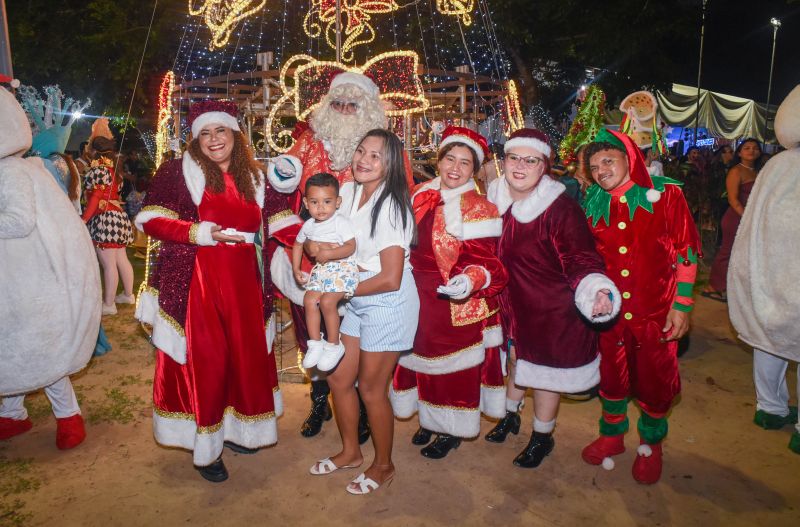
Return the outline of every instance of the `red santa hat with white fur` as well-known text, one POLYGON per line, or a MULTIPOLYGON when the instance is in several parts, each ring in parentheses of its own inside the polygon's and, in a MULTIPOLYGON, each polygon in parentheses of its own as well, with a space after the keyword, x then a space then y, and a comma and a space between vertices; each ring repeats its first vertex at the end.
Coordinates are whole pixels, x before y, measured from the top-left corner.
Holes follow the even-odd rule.
POLYGON ((464 127, 448 126, 442 134, 442 140, 439 145, 440 149, 445 146, 452 143, 462 143, 474 151, 477 157, 479 165, 482 165, 484 160, 490 153, 487 141, 482 135, 464 127))
POLYGON ((549 157, 552 151, 549 138, 545 133, 539 130, 530 128, 521 128, 512 133, 504 145, 504 152, 506 153, 511 149, 517 147, 528 147, 536 150, 549 157))

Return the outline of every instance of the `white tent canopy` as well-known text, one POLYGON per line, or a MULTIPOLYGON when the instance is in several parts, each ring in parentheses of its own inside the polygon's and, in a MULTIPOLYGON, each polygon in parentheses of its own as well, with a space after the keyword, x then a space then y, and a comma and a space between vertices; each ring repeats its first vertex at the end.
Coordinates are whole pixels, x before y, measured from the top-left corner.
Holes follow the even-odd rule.
MULTIPOLYGON (((766 105, 752 100, 701 89, 698 127, 707 129, 715 136, 731 139, 754 137, 763 142, 775 142, 775 137, 772 125, 776 106, 771 105, 769 129, 764 134, 764 125, 766 114, 766 105)), ((670 93, 656 92, 661 119, 668 125, 674 127, 691 128, 695 126, 695 117, 697 109, 697 88, 680 84, 673 84, 670 93)))

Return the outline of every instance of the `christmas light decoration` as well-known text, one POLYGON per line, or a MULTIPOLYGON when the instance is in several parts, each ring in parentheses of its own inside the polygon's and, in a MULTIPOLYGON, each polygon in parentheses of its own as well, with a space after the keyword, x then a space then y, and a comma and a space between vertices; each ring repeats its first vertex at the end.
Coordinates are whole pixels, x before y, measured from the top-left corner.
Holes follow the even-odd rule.
POLYGON ((155 157, 155 163, 158 167, 163 161, 169 148, 170 136, 169 124, 172 114, 172 105, 171 96, 175 83, 175 77, 173 71, 168 71, 163 78, 159 92, 158 103, 158 114, 155 141, 156 148, 155 157))
POLYGON ((223 47, 227 44, 236 25, 241 21, 264 7, 266 0, 202 0, 199 9, 193 9, 194 0, 188 0, 189 13, 194 16, 203 16, 205 22, 212 34, 212 40, 209 46, 210 50, 223 47))
POLYGON ((525 127, 524 116, 521 110, 517 89, 514 81, 510 80, 508 83, 508 94, 504 98, 504 103, 506 122, 506 136, 510 136, 515 131, 525 127))
MULTIPOLYGON (((343 30, 344 40, 341 44, 341 61, 350 62, 354 60, 353 48, 359 45, 368 44, 375 40, 375 30, 370 23, 373 14, 386 14, 400 9, 395 0, 339 0, 341 13, 345 15, 346 21, 343 30)), ((304 29, 307 36, 314 38, 318 37, 324 32, 326 42, 332 49, 336 49, 336 0, 311 0, 311 8, 306 15, 304 22, 304 29)))
POLYGON ((605 99, 605 94, 599 86, 593 84, 587 89, 585 98, 581 105, 568 133, 560 144, 559 153, 564 165, 568 166, 577 162, 577 152, 580 147, 592 141, 603 126, 603 118, 605 99))
POLYGON ((437 0, 437 9, 440 13, 461 18, 461 22, 466 26, 470 26, 472 23, 471 13, 474 8, 474 0, 437 0))
POLYGON ((365 74, 372 79, 379 88, 381 100, 388 104, 387 116, 403 116, 424 111, 428 108, 429 102, 424 94, 421 82, 416 73, 419 61, 417 53, 410 51, 393 51, 381 54, 371 59, 361 67, 351 67, 332 61, 319 61, 308 55, 295 55, 284 64, 279 75, 279 84, 282 94, 277 102, 272 105, 267 120, 267 140, 270 146, 279 152, 286 152, 291 146, 291 132, 285 129, 273 135, 273 126, 278 113, 288 104, 292 103, 294 114, 298 121, 305 120, 318 105, 328 90, 332 78, 335 74, 346 71, 365 74), (288 85, 288 71, 294 67, 293 86, 288 85))

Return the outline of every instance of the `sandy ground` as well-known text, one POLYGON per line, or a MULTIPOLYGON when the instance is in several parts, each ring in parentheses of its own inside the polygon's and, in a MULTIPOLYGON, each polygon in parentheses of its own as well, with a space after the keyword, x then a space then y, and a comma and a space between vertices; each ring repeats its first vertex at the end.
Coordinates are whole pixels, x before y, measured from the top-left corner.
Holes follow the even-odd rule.
MULTIPOLYGON (((95 360, 74 379, 87 423, 88 440, 73 451, 61 452, 55 448, 55 421, 42 394, 31 396, 28 401, 35 427, 28 433, 0 444, 0 525, 114 526, 119 525, 392 525, 694 525, 800 525, 800 457, 786 449, 792 429, 765 432, 752 424, 754 408, 750 350, 737 344, 723 304, 700 298, 694 317, 691 347, 682 360, 683 394, 672 415, 665 451, 665 470, 660 484, 646 487, 634 483, 630 472, 637 442, 633 409, 627 451, 611 472, 583 463, 579 450, 595 437, 600 410, 598 401, 562 404, 553 454, 535 471, 515 468, 510 461, 526 445, 533 420, 529 403, 523 414, 524 431, 498 446, 479 439, 467 442, 442 461, 426 460, 409 441, 417 426, 416 420, 396 423, 394 460, 398 471, 393 485, 369 497, 348 496, 343 487, 360 471, 345 471, 318 478, 306 473, 313 461, 336 452, 340 442, 332 420, 316 438, 304 439, 297 432, 308 408, 308 384, 282 383, 286 412, 279 422, 279 444, 251 456, 224 453, 231 477, 223 484, 208 484, 194 471, 188 452, 158 447, 152 438, 150 398, 153 364, 153 352, 126 305, 117 316, 103 318, 115 350, 95 360)), ((293 351, 282 356, 284 367, 292 365, 293 351)), ((363 451, 368 459, 373 451, 369 442, 363 451)), ((482 435, 494 425, 484 420, 482 435)), ((789 385, 795 390, 793 370, 789 385)))

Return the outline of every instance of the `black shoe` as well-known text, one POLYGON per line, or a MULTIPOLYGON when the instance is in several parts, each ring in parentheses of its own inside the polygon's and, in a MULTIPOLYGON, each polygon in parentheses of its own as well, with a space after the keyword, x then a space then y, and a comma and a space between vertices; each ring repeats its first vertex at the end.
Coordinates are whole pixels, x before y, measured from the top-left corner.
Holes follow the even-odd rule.
POLYGON ((428 444, 431 440, 432 432, 422 427, 419 427, 415 434, 412 437, 411 442, 412 444, 420 446, 428 444))
POLYGON ((518 434, 520 429, 521 419, 519 413, 515 412, 507 411, 506 416, 500 420, 496 426, 491 431, 486 434, 485 439, 488 441, 495 443, 502 443, 506 440, 508 433, 518 434))
POLYGON ((257 453, 259 449, 257 448, 248 448, 229 441, 224 441, 224 446, 228 448, 234 452, 241 454, 247 454, 245 455, 253 454, 257 453))
POLYGON ((438 434, 436 439, 426 447, 421 450, 421 454, 425 457, 432 459, 440 459, 445 457, 451 450, 459 447, 461 443, 461 438, 456 437, 445 434, 438 434))
POLYGON ((211 482, 222 482, 228 479, 228 472, 220 456, 218 459, 208 466, 201 467, 195 466, 195 468, 203 478, 211 482))
POLYGON ((533 432, 531 439, 525 449, 514 459, 513 464, 519 467, 526 468, 534 468, 538 467, 545 457, 551 453, 554 447, 554 440, 551 433, 541 433, 533 432))
POLYGON ((331 409, 328 400, 327 394, 315 396, 311 399, 312 404, 310 412, 301 427, 301 435, 305 437, 312 437, 318 434, 321 430, 323 422, 331 419, 332 415, 331 409))
POLYGON ((358 440, 360 445, 362 445, 370 438, 371 432, 367 414, 366 409, 363 403, 359 397, 360 409, 358 429, 358 440))

